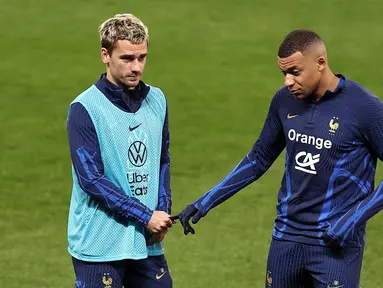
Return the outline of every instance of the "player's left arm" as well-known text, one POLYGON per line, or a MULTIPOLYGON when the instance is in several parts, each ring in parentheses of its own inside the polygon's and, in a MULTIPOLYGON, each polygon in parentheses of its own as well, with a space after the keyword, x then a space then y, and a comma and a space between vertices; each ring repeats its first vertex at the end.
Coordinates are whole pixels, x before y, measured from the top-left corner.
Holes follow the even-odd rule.
POLYGON ((282 122, 279 116, 279 105, 284 99, 285 95, 279 90, 273 98, 271 102, 264 126, 258 139, 253 146, 251 150, 234 168, 227 176, 223 178, 220 182, 191 204, 187 205, 185 209, 176 216, 170 218, 175 219, 179 218, 181 223, 184 228, 184 233, 186 236, 189 232, 194 234, 194 230, 189 223, 189 219, 193 216, 192 223, 195 224, 211 210, 233 196, 238 192, 262 176, 267 171, 283 150, 286 144, 285 139, 282 122))
MULTIPOLYGON (((378 212, 383 209, 383 182, 381 182, 377 189, 366 198, 354 206, 335 223, 328 228, 324 236, 324 241, 330 245, 337 245, 344 246, 345 242, 357 227, 365 223, 378 212)), ((383 162, 383 102, 377 97, 373 97, 368 103, 363 103, 364 107, 361 107, 359 117, 359 126, 367 144, 375 155, 383 162)))
POLYGON ((163 127, 162 136, 162 143, 160 163, 160 176, 159 189, 158 202, 158 206, 157 210, 163 211, 167 213, 167 214, 171 214, 171 207, 172 203, 170 181, 171 181, 170 170, 170 155, 169 151, 170 143, 170 136, 168 116, 168 107, 166 107, 166 113, 163 127))

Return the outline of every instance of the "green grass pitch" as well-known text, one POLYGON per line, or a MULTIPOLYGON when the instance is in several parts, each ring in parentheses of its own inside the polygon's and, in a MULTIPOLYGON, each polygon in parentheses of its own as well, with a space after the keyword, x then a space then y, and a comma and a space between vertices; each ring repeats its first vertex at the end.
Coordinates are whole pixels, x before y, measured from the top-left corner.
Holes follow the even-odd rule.
MULTIPOLYGON (((37 0, 0 0, 0 26, 1 52, 0 76, 0 286, 10 288, 73 287, 75 278, 67 248, 66 232, 71 183, 70 162, 65 123, 68 105, 72 99, 95 81, 104 70, 99 54, 98 25, 107 18, 117 13, 134 13, 146 23, 150 31, 149 55, 144 80, 163 89, 168 98, 171 136, 173 211, 177 212, 223 178, 249 150, 259 134, 273 94, 284 83, 276 61, 277 48, 285 35, 294 28, 306 28, 316 30, 327 43, 330 65, 334 71, 360 82, 382 98, 383 37, 382 2, 374 0, 295 1, 203 0, 158 1, 152 0, 73 0, 59 1, 37 0)), ((165 240, 166 253, 174 281, 174 288, 199 287, 264 287, 267 255, 275 214, 277 195, 284 164, 282 155, 262 178, 213 211, 196 226, 196 235, 184 238, 180 226, 174 227, 165 240)), ((382 258, 383 254, 382 229, 383 213, 369 221, 361 284, 368 288, 383 287, 382 258)), ((376 184, 383 179, 383 171, 378 169, 376 184)))

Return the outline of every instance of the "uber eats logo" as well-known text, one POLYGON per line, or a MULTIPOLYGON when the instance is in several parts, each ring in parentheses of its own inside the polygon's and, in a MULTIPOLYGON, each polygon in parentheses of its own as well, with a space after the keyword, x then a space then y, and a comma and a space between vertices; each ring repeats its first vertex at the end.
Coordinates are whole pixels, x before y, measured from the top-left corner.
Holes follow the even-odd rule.
POLYGON ((131 173, 128 173, 127 176, 128 181, 132 194, 138 196, 146 195, 148 191, 147 183, 148 183, 149 178, 149 174, 142 174, 135 172, 131 173))

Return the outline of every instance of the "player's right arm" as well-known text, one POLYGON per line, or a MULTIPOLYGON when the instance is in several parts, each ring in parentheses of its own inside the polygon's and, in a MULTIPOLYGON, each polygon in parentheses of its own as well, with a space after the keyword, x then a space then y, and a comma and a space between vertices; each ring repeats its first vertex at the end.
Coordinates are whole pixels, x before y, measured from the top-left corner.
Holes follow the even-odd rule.
POLYGON ((155 233, 159 232, 172 225, 168 214, 162 211, 153 211, 137 199, 126 195, 122 189, 118 187, 107 178, 104 173, 104 167, 101 155, 100 147, 96 131, 93 123, 88 113, 82 104, 78 103, 73 103, 70 108, 67 120, 67 129, 71 156, 74 169, 80 186, 84 192, 100 205, 114 214, 135 220, 145 227, 155 233))
POLYGON ((179 218, 184 230, 185 235, 190 232, 194 235, 194 230, 189 223, 189 219, 193 216, 192 223, 197 223, 201 217, 205 216, 210 210, 231 197, 239 191, 261 177, 270 167, 284 149, 286 144, 281 120, 278 112, 279 108, 279 104, 282 99, 281 91, 278 91, 272 100, 264 126, 258 139, 253 146, 251 150, 225 178, 193 203, 188 205, 183 211, 173 218, 179 218))

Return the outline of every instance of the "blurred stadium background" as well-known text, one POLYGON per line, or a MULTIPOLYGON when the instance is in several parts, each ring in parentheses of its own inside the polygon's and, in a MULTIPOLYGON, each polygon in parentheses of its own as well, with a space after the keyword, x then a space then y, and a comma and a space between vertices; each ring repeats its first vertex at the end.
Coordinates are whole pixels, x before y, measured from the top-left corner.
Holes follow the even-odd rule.
MULTIPOLYGON (((144 81, 163 89, 168 99, 170 114, 172 169, 173 211, 177 212, 220 180, 249 150, 259 135, 272 95, 284 83, 276 62, 276 51, 284 36, 292 29, 307 28, 317 31, 327 43, 330 65, 334 71, 360 82, 376 94, 382 96, 383 37, 382 1, 374 0, 273 1, 171 0, 158 1, 152 0, 73 0, 59 1, 37 0, 0 0, 0 37, 1 41, 0 96, 0 288, 73 287, 74 279, 70 256, 67 252, 66 228, 71 186, 70 163, 65 125, 68 105, 74 97, 95 82, 104 69, 99 58, 98 24, 117 13, 133 13, 146 23, 150 31, 149 56, 144 81)), ((213 211, 198 224, 196 236, 184 237, 180 226, 174 228, 164 241, 175 287, 264 287, 266 261, 275 214, 277 194, 283 169, 282 156, 264 177, 213 211)), ((364 288, 383 287, 382 258, 383 252, 382 212, 369 222, 361 283, 364 288)), ((382 169, 377 171, 377 182, 383 179, 382 169)))

